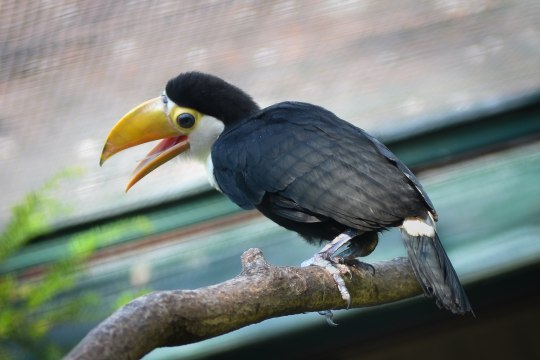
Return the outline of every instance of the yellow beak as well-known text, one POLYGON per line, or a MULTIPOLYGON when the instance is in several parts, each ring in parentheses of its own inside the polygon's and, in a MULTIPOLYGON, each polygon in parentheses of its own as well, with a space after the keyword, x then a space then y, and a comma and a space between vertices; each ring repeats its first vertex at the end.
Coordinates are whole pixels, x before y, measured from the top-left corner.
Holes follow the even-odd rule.
POLYGON ((157 144, 138 165, 135 169, 129 182, 126 187, 126 192, 137 182, 149 173, 161 165, 185 151, 189 149, 189 144, 187 136, 183 134, 169 121, 169 117, 167 113, 167 108, 160 96, 145 102, 133 109, 127 114, 113 127, 108 136, 101 155, 100 166, 113 155, 125 149, 151 141, 165 139, 157 144))

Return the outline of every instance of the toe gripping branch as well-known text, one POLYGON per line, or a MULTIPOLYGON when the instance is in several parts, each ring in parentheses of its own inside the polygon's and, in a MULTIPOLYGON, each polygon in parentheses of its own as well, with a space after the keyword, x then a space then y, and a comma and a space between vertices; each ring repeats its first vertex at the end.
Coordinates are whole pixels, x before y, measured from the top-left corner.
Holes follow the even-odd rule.
MULTIPOLYGON (((340 258, 333 256, 339 249, 345 245, 354 237, 359 233, 355 230, 349 229, 337 236, 337 237, 323 248, 311 258, 305 261, 301 265, 302 267, 311 266, 318 266, 324 268, 327 272, 331 274, 335 281, 342 298, 347 304, 347 308, 349 308, 351 304, 351 297, 344 280, 342 276, 346 274, 351 276, 351 273, 347 265, 343 264, 340 258)), ((325 312, 324 314, 329 324, 335 324, 332 320, 332 316, 325 312)))

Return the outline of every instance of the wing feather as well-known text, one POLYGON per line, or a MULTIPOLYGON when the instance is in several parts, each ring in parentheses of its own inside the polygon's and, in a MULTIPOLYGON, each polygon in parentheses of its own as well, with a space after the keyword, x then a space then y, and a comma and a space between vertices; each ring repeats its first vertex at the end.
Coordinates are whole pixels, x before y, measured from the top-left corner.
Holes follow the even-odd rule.
POLYGON ((282 202, 283 208, 280 215, 294 221, 315 221, 313 215, 327 217, 347 226, 363 230, 372 230, 399 225, 405 217, 425 215, 426 210, 434 208, 416 178, 404 164, 380 142, 360 129, 344 121, 325 109, 310 104, 286 102, 278 104, 263 110, 253 118, 247 119, 226 130, 215 143, 212 152, 215 177, 220 187, 235 203, 244 208, 257 207, 267 195, 282 202))

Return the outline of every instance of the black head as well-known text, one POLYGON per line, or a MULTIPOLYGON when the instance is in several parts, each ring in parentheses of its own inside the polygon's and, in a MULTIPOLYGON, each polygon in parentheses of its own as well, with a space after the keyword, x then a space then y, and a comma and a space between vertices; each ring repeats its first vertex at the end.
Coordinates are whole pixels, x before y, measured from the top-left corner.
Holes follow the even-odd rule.
POLYGON ((240 89, 215 76, 198 72, 183 73, 168 81, 166 88, 167 96, 175 103, 180 106, 192 108, 200 112, 214 117, 222 121, 227 125, 247 117, 253 114, 259 110, 258 106, 249 95, 240 89))

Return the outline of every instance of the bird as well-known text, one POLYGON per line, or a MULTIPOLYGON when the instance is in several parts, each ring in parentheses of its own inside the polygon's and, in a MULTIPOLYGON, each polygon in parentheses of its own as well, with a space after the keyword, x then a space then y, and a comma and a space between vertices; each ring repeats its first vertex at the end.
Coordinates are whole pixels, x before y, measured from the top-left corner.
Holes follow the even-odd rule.
POLYGON ((455 314, 473 313, 470 303, 453 266, 444 249, 436 230, 437 212, 419 180, 407 166, 379 140, 362 129, 340 118, 325 108, 304 102, 286 101, 262 108, 245 91, 215 75, 196 71, 182 72, 168 81, 161 95, 140 104, 123 116, 109 132, 100 159, 100 165, 118 152, 150 141, 161 140, 137 165, 126 187, 126 191, 156 168, 176 157, 188 156, 205 164, 210 184, 244 210, 255 209, 277 224, 298 234, 312 244, 323 246, 313 257, 303 262, 301 266, 320 266, 332 275, 343 299, 350 306, 351 298, 343 278, 347 271, 348 261, 370 254, 377 245, 380 232, 395 227, 399 228, 414 273, 426 296, 434 299, 438 306, 455 314))

